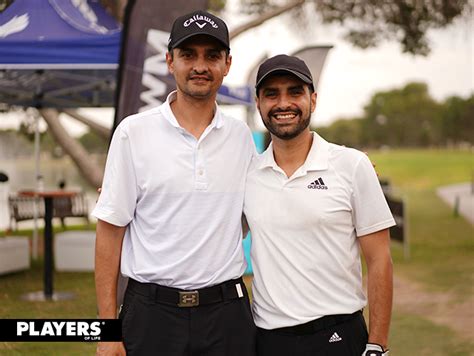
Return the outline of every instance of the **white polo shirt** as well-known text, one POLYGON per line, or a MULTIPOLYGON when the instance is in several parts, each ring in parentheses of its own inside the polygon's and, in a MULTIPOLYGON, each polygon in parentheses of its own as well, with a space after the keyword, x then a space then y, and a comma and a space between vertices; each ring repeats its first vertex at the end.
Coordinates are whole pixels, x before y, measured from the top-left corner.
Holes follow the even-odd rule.
POLYGON ((394 221, 371 163, 364 153, 327 142, 314 132, 313 143, 305 163, 289 179, 274 160, 272 145, 259 157, 253 160, 247 179, 244 209, 252 235, 251 255, 254 274, 253 285, 253 312, 257 326, 268 329, 298 325, 328 315, 352 313, 366 306, 366 298, 363 291, 359 250, 356 236, 366 235, 395 225, 394 221))
POLYGON ((250 131, 245 123, 223 115, 217 106, 214 118, 198 140, 179 125, 169 105, 177 97, 175 92, 169 95, 167 101, 159 107, 128 117, 122 121, 115 131, 108 154, 101 194, 92 214, 97 218, 118 226, 127 226, 122 248, 121 263, 121 274, 141 282, 150 282, 182 289, 197 289, 216 284, 242 276, 246 266, 242 245, 241 217, 243 206, 245 179, 255 148, 250 131))

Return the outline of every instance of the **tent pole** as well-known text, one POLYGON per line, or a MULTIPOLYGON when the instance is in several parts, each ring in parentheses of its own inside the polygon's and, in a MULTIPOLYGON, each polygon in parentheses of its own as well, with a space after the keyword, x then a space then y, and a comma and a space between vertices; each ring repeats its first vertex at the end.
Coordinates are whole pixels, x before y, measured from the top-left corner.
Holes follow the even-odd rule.
MULTIPOLYGON (((40 173, 40 143, 39 120, 39 114, 35 109, 34 118, 34 126, 35 130, 34 143, 35 165, 35 184, 37 190, 43 190, 43 179, 40 173)), ((34 211, 33 209, 34 227, 33 231, 32 252, 32 256, 35 261, 38 257, 38 211, 39 199, 35 197, 34 211)))

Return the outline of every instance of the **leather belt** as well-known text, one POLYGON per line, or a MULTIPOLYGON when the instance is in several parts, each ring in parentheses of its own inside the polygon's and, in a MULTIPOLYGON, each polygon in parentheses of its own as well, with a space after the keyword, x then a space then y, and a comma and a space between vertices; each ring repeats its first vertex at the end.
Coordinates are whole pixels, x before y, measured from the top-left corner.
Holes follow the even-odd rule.
POLYGON ((152 301, 178 307, 196 307, 202 305, 206 305, 244 297, 245 287, 242 278, 227 281, 220 284, 209 287, 196 290, 183 290, 159 285, 152 283, 142 283, 129 278, 127 289, 144 296, 149 297, 152 301))

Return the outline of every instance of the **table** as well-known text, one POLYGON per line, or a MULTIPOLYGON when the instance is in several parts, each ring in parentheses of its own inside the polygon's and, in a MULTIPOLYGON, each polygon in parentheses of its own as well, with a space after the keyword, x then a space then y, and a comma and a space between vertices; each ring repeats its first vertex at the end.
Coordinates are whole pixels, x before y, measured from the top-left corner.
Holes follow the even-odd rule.
POLYGON ((45 203, 44 226, 44 290, 42 291, 28 293, 22 296, 22 299, 32 301, 50 301, 70 299, 74 297, 74 294, 69 292, 53 292, 53 238, 54 238, 52 225, 53 211, 53 202, 54 198, 61 198, 72 197, 78 194, 76 191, 56 190, 47 190, 43 191, 35 190, 25 190, 18 193, 19 196, 23 196, 43 198, 45 203))

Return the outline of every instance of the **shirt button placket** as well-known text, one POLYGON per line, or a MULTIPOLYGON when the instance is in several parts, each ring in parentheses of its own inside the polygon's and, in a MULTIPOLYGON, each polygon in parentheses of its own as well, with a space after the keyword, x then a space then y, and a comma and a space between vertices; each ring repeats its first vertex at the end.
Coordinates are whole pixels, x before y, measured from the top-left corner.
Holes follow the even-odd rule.
POLYGON ((204 163, 204 154, 200 143, 198 145, 195 151, 196 158, 195 161, 195 189, 198 190, 206 190, 208 185, 204 163))

